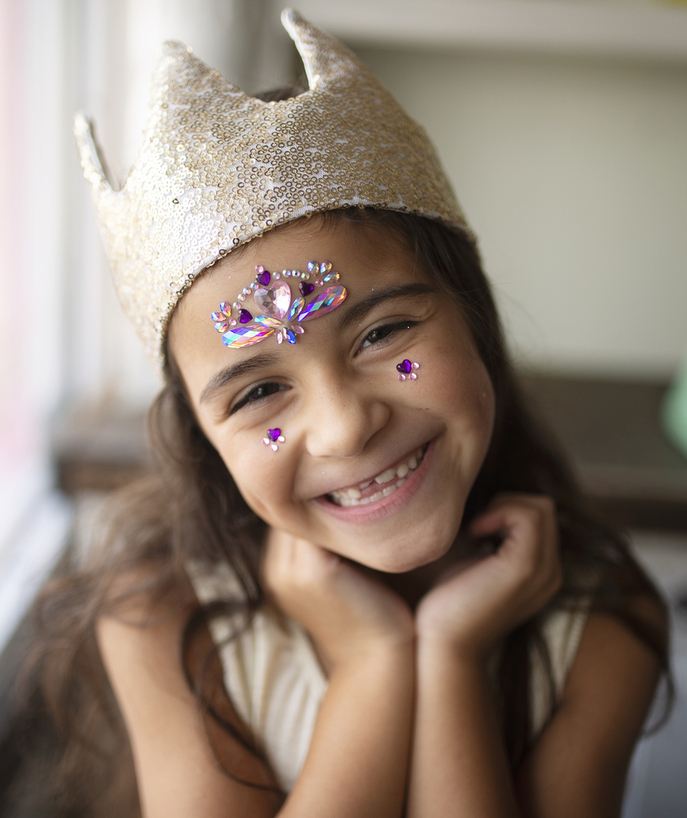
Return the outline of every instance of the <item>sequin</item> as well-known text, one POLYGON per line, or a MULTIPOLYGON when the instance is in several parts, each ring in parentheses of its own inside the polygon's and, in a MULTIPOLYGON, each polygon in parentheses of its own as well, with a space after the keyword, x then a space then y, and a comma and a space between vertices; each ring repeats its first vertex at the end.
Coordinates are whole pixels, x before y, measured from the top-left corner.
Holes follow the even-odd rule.
MULTIPOLYGON (((295 11, 285 10, 281 19, 301 54, 309 81, 309 91, 291 99, 267 103, 249 96, 197 59, 185 45, 171 42, 164 44, 153 81, 150 114, 141 151, 121 190, 111 187, 99 158, 89 121, 80 113, 75 119, 75 133, 84 173, 91 186, 107 253, 122 306, 137 330, 158 373, 162 373, 164 342, 169 319, 178 301, 199 274, 233 249, 279 225, 315 213, 342 207, 366 206, 415 213, 442 222, 471 235, 425 131, 411 120, 367 68, 346 47, 308 24, 295 11)), ((324 278, 319 267, 308 272, 324 278)))

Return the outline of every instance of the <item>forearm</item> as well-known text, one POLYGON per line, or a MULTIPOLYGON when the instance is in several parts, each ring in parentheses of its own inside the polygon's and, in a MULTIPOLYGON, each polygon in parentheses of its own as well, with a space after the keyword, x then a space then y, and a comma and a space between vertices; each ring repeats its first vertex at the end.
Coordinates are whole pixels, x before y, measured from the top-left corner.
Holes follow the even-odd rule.
POLYGON ((408 808, 408 818, 462 818, 512 818, 519 815, 514 794, 513 783, 492 697, 488 676, 483 662, 462 657, 442 644, 421 642, 418 647, 417 662, 417 690, 413 750, 411 762, 408 808))
POLYGON ((402 812, 411 736, 414 686, 413 648, 404 645, 365 654, 348 663, 334 667, 329 686, 321 707, 311 745, 304 767, 280 814, 284 817, 313 818, 397 818, 402 812))

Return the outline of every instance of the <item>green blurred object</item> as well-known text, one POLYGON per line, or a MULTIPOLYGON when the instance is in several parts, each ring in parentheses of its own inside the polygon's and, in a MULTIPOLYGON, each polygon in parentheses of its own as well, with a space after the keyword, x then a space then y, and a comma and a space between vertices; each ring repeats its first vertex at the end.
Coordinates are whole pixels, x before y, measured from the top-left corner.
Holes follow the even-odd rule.
POLYGON ((662 417, 664 427, 672 442, 687 456, 687 359, 681 370, 670 387, 663 404, 662 417))

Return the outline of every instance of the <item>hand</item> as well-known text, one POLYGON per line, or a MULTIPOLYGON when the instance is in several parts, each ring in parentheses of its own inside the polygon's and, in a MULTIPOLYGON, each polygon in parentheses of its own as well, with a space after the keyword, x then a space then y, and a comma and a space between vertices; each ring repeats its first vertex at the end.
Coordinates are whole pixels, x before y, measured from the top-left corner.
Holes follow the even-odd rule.
POLYGON ((339 556, 305 540, 271 529, 268 533, 262 567, 263 581, 268 594, 285 613, 300 623, 313 637, 333 665, 349 660, 370 650, 378 650, 382 645, 409 646, 414 638, 414 626, 411 612, 405 602, 391 590, 367 576, 339 556))
POLYGON ((554 501, 544 495, 502 494, 496 496, 488 509, 471 524, 471 533, 479 537, 505 530, 505 538, 497 551, 487 556, 478 556, 456 566, 421 600, 416 613, 416 626, 420 640, 438 640, 472 656, 484 659, 500 639, 543 607, 557 592, 563 580, 558 551, 558 531, 554 501))

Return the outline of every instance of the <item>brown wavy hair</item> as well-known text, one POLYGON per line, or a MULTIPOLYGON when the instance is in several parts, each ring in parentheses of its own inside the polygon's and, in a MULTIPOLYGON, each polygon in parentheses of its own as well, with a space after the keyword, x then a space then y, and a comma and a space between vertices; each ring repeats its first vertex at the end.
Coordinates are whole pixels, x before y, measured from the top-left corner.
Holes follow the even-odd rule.
MULTIPOLYGON (((62 731, 61 757, 53 777, 59 786, 52 795, 52 815, 98 815, 134 814, 137 807, 135 780, 127 736, 96 647, 93 628, 99 615, 116 615, 122 602, 141 591, 154 600, 174 600, 187 582, 184 567, 188 560, 229 564, 244 588, 242 599, 227 599, 207 607, 198 606, 189 618, 179 650, 189 684, 207 716, 250 751, 265 760, 257 743, 223 718, 206 693, 204 674, 189 659, 201 628, 212 617, 243 610, 245 625, 264 600, 257 570, 265 525, 248 507, 219 456, 199 427, 174 358, 167 356, 166 384, 149 411, 148 425, 155 466, 153 474, 111 497, 97 548, 85 565, 72 565, 46 588, 37 608, 41 635, 35 668, 44 705, 62 731), (122 594, 112 594, 122 576, 144 576, 122 594)), ((494 300, 473 239, 428 219, 390 211, 354 208, 321 214, 324 223, 345 219, 385 240, 405 243, 429 278, 462 309, 494 388, 496 408, 494 431, 486 459, 467 500, 463 522, 465 528, 498 492, 542 493, 554 498, 557 508, 564 582, 552 605, 573 609, 583 604, 617 618, 652 651, 669 681, 666 628, 655 625, 635 613, 637 600, 652 600, 668 619, 660 595, 630 553, 625 537, 592 514, 554 440, 526 407, 507 354, 494 300)), ((517 768, 531 743, 528 693, 532 651, 538 652, 548 675, 550 716, 556 706, 551 665, 537 616, 515 629, 504 641, 498 674, 503 731, 512 769, 517 768)))

